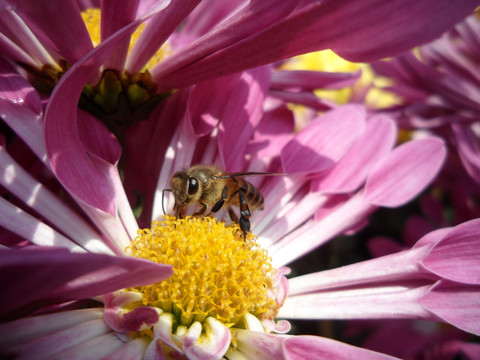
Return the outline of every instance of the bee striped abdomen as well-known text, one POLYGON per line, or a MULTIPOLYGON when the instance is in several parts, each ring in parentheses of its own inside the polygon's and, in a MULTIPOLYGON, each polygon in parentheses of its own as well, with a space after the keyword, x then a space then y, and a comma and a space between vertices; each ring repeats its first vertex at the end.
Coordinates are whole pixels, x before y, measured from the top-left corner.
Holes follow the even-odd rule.
MULTIPOLYGON (((240 177, 234 177, 230 180, 235 186, 236 189, 233 191, 241 191, 244 195, 248 203, 250 210, 261 209, 263 208, 264 200, 263 196, 257 188, 249 182, 240 177)), ((232 199, 232 203, 238 205, 238 199, 235 195, 232 199)))

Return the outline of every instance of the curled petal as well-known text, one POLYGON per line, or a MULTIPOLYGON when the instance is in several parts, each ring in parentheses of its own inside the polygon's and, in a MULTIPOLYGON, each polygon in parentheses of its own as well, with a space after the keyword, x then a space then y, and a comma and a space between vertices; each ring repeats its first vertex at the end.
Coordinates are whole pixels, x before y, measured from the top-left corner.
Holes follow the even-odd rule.
POLYGON ((195 322, 189 329, 185 338, 183 346, 183 350, 188 359, 195 360, 202 360, 219 359, 226 353, 231 341, 231 334, 229 329, 223 324, 217 320, 211 317, 206 319, 206 337, 203 341, 199 342, 198 341, 201 334, 201 326, 194 326, 195 322))
POLYGON ((160 312, 159 309, 143 306, 145 307, 140 307, 128 312, 121 308, 113 308, 105 310, 105 320, 110 327, 116 331, 122 333, 135 332, 150 328, 151 327, 158 322, 160 312))

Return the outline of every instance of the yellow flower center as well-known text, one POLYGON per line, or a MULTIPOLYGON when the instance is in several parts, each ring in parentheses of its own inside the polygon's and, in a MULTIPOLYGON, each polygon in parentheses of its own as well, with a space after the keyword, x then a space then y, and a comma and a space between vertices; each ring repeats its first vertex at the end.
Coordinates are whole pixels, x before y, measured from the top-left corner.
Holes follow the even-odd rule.
POLYGON ((269 293, 273 287, 273 280, 276 272, 266 251, 258 245, 254 236, 250 233, 244 240, 242 232, 237 225, 228 226, 211 217, 177 219, 168 216, 162 221, 153 223, 152 228, 140 230, 137 237, 127 249, 128 254, 160 263, 173 265, 174 273, 170 278, 159 283, 132 289, 143 294, 143 305, 157 307, 174 315, 176 325, 190 326, 195 321, 202 323, 208 317, 213 317, 229 327, 240 324, 243 316, 249 313, 260 319, 273 319, 278 310, 278 303, 269 293))
MULTIPOLYGON (((167 54, 166 46, 163 46, 149 61, 141 72, 132 75, 121 69, 110 69, 106 68, 100 69, 102 73, 97 83, 85 85, 78 106, 91 113, 102 121, 117 137, 121 142, 124 136, 125 127, 129 124, 147 119, 160 102, 171 94, 171 91, 157 93, 157 87, 148 70, 163 59, 167 54)), ((33 84, 38 90, 47 94, 51 93, 62 76, 69 70, 72 65, 62 58, 57 65, 45 64, 39 69, 27 64, 21 64, 27 71, 33 84)), ((101 21, 101 9, 89 9, 81 13, 94 46, 98 46, 101 41, 100 25, 101 21)), ((128 51, 132 49, 144 28, 142 23, 132 35, 128 51)))

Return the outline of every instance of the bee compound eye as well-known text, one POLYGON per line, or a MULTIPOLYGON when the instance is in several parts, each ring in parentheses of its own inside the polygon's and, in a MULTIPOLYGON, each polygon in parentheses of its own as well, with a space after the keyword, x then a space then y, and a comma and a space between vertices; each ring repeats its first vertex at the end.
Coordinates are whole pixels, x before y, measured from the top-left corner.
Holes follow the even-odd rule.
POLYGON ((188 194, 191 195, 195 194, 198 190, 199 186, 199 183, 197 179, 193 177, 189 177, 188 182, 188 194))

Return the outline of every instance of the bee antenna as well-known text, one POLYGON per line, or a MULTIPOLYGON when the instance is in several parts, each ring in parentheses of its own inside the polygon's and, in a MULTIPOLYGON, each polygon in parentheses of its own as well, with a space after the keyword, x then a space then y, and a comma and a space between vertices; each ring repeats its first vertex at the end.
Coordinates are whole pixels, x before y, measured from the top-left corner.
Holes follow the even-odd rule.
POLYGON ((162 192, 162 209, 165 216, 166 214, 166 213, 164 205, 164 195, 165 191, 173 192, 172 191, 172 189, 163 189, 162 192))

